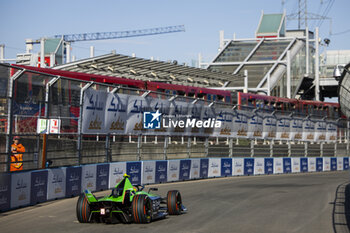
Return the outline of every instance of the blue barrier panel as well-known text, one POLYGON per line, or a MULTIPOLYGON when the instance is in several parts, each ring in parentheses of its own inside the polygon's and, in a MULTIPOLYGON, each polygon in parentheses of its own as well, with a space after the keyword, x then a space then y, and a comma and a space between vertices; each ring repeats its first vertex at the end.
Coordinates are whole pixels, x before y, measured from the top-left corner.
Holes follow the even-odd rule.
POLYGON ((209 159, 205 158, 202 158, 200 161, 200 178, 208 178, 208 171, 209 159))
POLYGON ((301 172, 308 172, 308 158, 300 158, 300 168, 301 172))
POLYGON ((26 206, 30 204, 30 198, 31 178, 31 173, 29 172, 17 172, 11 174, 11 208, 21 207, 26 206))
POLYGON ((265 167, 265 174, 273 174, 274 169, 273 165, 274 163, 273 158, 265 158, 265 162, 264 160, 265 164, 264 163, 265 167))
POLYGON ((79 195, 82 193, 81 186, 82 168, 82 167, 78 166, 80 167, 68 167, 66 170, 66 197, 78 196, 79 195))
POLYGON ((344 157, 343 164, 344 164, 343 169, 345 170, 349 170, 349 157, 344 157))
POLYGON ((108 189, 109 179, 109 164, 99 164, 98 166, 97 164, 96 182, 96 190, 99 191, 108 189))
POLYGON ((291 158, 283 158, 283 173, 291 173, 292 169, 291 162, 291 158))
POLYGON ((142 179, 141 178, 141 162, 127 162, 127 174, 130 175, 130 180, 132 184, 141 184, 142 179))
POLYGON ((222 158, 221 161, 221 176, 225 177, 230 176, 232 176, 232 158, 222 158))
POLYGON ((180 160, 180 164, 179 179, 182 180, 186 180, 190 179, 190 172, 191 164, 191 160, 180 160))
POLYGON ((168 167, 167 169, 168 162, 166 161, 156 161, 155 170, 155 183, 163 183, 167 182, 168 178, 167 180, 168 167))
POLYGON ((254 159, 252 158, 245 158, 244 161, 244 175, 252 175, 254 172, 254 159))
POLYGON ((8 173, 0 173, 0 211, 5 211, 9 209, 10 209, 11 197, 11 175, 8 173))
POLYGON ((331 158, 331 171, 336 171, 337 169, 337 158, 331 158))
POLYGON ((31 173, 31 193, 30 204, 32 205, 43 202, 47 201, 47 188, 48 176, 48 172, 47 170, 44 170, 40 171, 35 171, 31 173))
POLYGON ((318 157, 317 159, 316 157, 316 171, 318 172, 323 171, 323 158, 322 157, 318 157))

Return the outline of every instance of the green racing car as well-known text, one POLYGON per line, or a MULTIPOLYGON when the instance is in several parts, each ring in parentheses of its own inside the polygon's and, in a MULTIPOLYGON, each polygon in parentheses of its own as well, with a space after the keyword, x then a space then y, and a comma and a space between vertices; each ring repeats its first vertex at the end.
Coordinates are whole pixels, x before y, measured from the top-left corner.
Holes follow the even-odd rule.
POLYGON ((85 190, 83 194, 79 197, 76 208, 76 212, 77 218, 80 223, 100 222, 111 223, 119 223, 117 222, 129 223, 133 222, 138 223, 147 223, 157 219, 164 218, 168 215, 179 215, 188 211, 182 203, 180 192, 176 190, 172 190, 168 191, 166 199, 149 192, 153 191, 157 191, 157 188, 150 188, 148 192, 143 191, 144 186, 139 185, 133 186, 129 180, 129 176, 126 173, 123 178, 112 190, 111 194, 105 197, 98 199, 88 190, 85 190))

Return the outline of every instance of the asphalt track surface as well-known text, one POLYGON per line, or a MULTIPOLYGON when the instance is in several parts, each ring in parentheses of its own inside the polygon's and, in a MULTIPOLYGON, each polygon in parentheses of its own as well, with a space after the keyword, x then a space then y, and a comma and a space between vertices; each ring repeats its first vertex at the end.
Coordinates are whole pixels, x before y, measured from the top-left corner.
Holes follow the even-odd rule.
MULTIPOLYGON (((213 179, 155 185, 159 189, 158 193, 164 196, 169 189, 177 189, 181 191, 183 202, 189 210, 187 214, 176 216, 169 216, 165 219, 156 221, 149 224, 106 224, 102 223, 84 224, 78 223, 75 212, 77 197, 53 201, 0 214, 0 232, 22 233, 39 232, 55 233, 60 232, 165 232, 207 232, 211 233, 218 232, 300 232, 349 232, 347 222, 348 211, 345 207, 345 196, 349 191, 349 171, 337 172, 313 173, 298 174, 240 177, 236 177, 213 179)), ((105 195, 111 191, 97 192, 97 196, 105 195)))

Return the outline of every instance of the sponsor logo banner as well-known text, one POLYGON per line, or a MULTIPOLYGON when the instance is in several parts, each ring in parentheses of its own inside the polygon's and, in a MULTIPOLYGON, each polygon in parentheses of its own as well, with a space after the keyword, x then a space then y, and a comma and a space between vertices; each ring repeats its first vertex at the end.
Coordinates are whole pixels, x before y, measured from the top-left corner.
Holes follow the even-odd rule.
POLYGON ((143 161, 142 164, 142 184, 151 184, 155 183, 156 169, 156 161, 143 161))
POLYGON ((300 168, 301 172, 308 172, 308 158, 300 158, 300 168))
POLYGON ((66 191, 66 168, 59 168, 55 169, 49 169, 48 172, 48 184, 47 199, 50 200, 61 198, 65 197, 66 191))
POLYGON ((0 173, 0 210, 3 211, 10 209, 11 197, 11 175, 7 173, 0 173))
POLYGON ((31 199, 30 204, 32 205, 43 202, 47 201, 47 187, 48 175, 48 171, 46 170, 42 170, 44 171, 35 171, 31 173, 31 199))
POLYGON ((248 120, 248 138, 263 138, 263 117, 259 115, 252 115, 248 120))
POLYGON ((120 162, 116 163, 111 163, 110 165, 109 184, 109 188, 114 188, 123 178, 123 176, 126 172, 126 162, 120 162))
POLYGON ((264 158, 255 158, 254 161, 254 175, 260 175, 264 174, 264 158))
POLYGON ((158 183, 163 183, 167 182, 168 166, 168 162, 166 161, 156 161, 155 168, 155 182, 158 183))
POLYGON ((108 133, 119 134, 125 134, 126 130, 127 116, 127 111, 128 101, 129 95, 113 93, 108 93, 106 104, 106 108, 105 119, 106 130, 108 133))
POLYGON ((291 173, 292 171, 292 163, 291 158, 283 158, 283 173, 291 173))
POLYGON ((276 174, 280 174, 284 173, 284 168, 283 164, 284 166, 283 158, 275 158, 273 159, 274 163, 274 172, 272 173, 276 174))
POLYGON ((316 159, 316 170, 317 172, 322 171, 323 171, 323 158, 319 157, 317 158, 316 159))
POLYGON ((24 173, 13 173, 11 177, 11 206, 9 207, 14 208, 29 205, 30 201, 31 176, 29 171, 24 173))
POLYGON ((244 161, 244 175, 253 175, 254 171, 254 159, 252 158, 245 158, 244 161))
POLYGON ((182 180, 186 180, 190 179, 190 172, 191 164, 191 160, 180 160, 180 168, 179 179, 182 180))
POLYGON ((211 158, 210 157, 209 162, 208 177, 220 177, 221 175, 221 159, 219 158, 211 158))
POLYGON ((82 166, 82 183, 81 187, 82 191, 86 190, 87 189, 91 191, 96 191, 96 173, 97 165, 95 164, 91 165, 88 165, 82 166))
POLYGON ((265 174, 273 174, 274 170, 274 165, 273 167, 274 163, 273 158, 265 158, 264 163, 265 161, 265 174))
POLYGON ((180 162, 180 160, 169 160, 168 163, 168 182, 174 181, 178 181, 179 179, 180 162))
POLYGON ((277 123, 277 119, 273 116, 265 115, 264 119, 263 120, 263 138, 266 139, 275 139, 276 137, 277 123))
POLYGON ((196 179, 200 178, 200 159, 191 159, 191 166, 190 179, 196 179))
POLYGON ((233 158, 233 175, 236 176, 244 175, 244 159, 242 158, 233 158))
POLYGON ((291 130, 290 139, 294 141, 302 140, 303 138, 303 119, 299 118, 292 118, 291 121, 291 130))
POLYGON ((316 170, 316 158, 314 157, 309 157, 308 160, 308 171, 311 172, 315 172, 316 170))
POLYGON ((349 168, 349 157, 344 157, 344 161, 343 159, 344 165, 344 170, 348 170, 349 168))
POLYGON ((337 158, 331 158, 331 169, 332 171, 336 171, 337 169, 337 158))
POLYGON ((300 158, 291 158, 292 166, 292 173, 297 173, 301 171, 300 166, 300 158))
POLYGON ((310 120, 305 119, 303 122, 303 140, 306 141, 314 141, 315 139, 315 122, 314 122, 310 120))
POLYGON ((109 181, 109 164, 100 164, 98 165, 97 166, 96 183, 96 189, 97 191, 104 190, 108 189, 109 181))
POLYGON ((207 178, 208 176, 209 163, 209 159, 205 158, 201 158, 203 159, 200 159, 200 178, 207 178))
POLYGON ((344 164, 343 163, 344 159, 342 157, 338 157, 337 160, 337 170, 340 171, 344 170, 344 164))
POLYGON ((140 162, 127 162, 127 173, 130 177, 130 181, 133 185, 140 184, 141 184, 141 167, 142 163, 140 162))
POLYGON ((329 157, 323 157, 323 171, 330 171, 331 169, 331 161, 329 157))
POLYGON ((78 196, 79 195, 82 193, 81 186, 82 167, 68 167, 66 170, 66 197, 78 196))
POLYGON ((291 122, 291 118, 281 117, 283 118, 278 118, 277 123, 276 131, 277 129, 276 135, 276 139, 279 140, 290 140, 291 136, 291 126, 290 128, 291 122))
POLYGON ((232 176, 232 158, 222 158, 221 161, 221 176, 225 177, 230 176, 232 176))

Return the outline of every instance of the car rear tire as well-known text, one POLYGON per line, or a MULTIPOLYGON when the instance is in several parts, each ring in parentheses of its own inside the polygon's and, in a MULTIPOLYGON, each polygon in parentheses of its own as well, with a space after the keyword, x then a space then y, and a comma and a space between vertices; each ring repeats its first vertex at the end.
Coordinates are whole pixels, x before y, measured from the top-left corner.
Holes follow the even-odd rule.
POLYGON ((132 211, 133 219, 135 223, 149 223, 151 220, 152 212, 152 208, 151 201, 147 195, 141 194, 140 195, 136 195, 133 197, 132 204, 132 211))
POLYGON ((167 207, 169 215, 177 215, 181 214, 182 202, 181 195, 179 191, 175 190, 169 190, 167 194, 167 207))
POLYGON ((87 223, 91 222, 89 220, 91 212, 90 206, 87 199, 83 193, 79 198, 77 204, 76 208, 76 212, 77 218, 80 223, 87 223))

